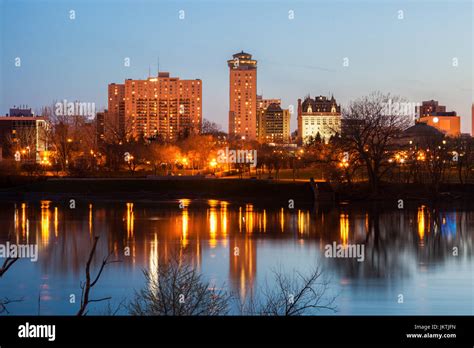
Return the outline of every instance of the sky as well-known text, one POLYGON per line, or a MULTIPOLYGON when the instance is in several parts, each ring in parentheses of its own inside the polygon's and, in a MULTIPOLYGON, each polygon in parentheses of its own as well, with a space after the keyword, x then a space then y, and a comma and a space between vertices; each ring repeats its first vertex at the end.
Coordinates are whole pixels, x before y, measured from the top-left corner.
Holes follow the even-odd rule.
MULTIPOLYGON (((0 114, 6 114, 13 105, 26 104, 36 110, 61 100, 95 103, 97 111, 107 106, 107 85, 112 82, 121 83, 127 78, 142 79, 155 74, 158 68, 182 79, 201 79, 203 84, 203 117, 220 124, 224 130, 228 131, 229 73, 226 61, 242 49, 258 61, 257 92, 267 98, 281 98, 283 107, 296 106, 299 97, 333 94, 342 106, 375 90, 400 96, 413 103, 434 99, 461 115, 462 132, 470 132, 473 95, 473 0, 385 0, 357 1, 242 0, 224 1, 196 0, 190 1, 96 0, 64 1, 22 0, 0 0, 0 114), (130 67, 124 66, 124 59, 129 57, 130 67), (71 10, 76 18, 71 19, 71 10)), ((296 113, 291 116, 292 131, 296 128, 296 113)))

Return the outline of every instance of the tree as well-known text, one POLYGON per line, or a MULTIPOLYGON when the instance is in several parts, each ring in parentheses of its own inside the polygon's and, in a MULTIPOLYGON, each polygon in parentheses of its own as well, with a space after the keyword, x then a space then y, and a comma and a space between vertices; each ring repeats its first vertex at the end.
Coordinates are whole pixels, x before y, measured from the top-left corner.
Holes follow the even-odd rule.
POLYGON ((132 315, 170 315, 174 316, 203 315, 210 316, 227 314, 230 309, 229 307, 231 296, 224 291, 217 289, 208 282, 204 281, 201 275, 187 263, 175 252, 171 258, 167 260, 161 258, 156 266, 151 270, 145 270, 144 273, 148 285, 138 292, 128 306, 129 310, 132 315))
POLYGON ((165 144, 153 143, 149 145, 149 152, 148 156, 154 172, 154 175, 157 175, 157 171, 161 168, 164 169, 164 175, 168 175, 168 171, 171 169, 172 170, 177 159, 181 158, 180 150, 177 146, 173 145, 165 144))
MULTIPOLYGON (((6 257, 4 261, 2 266, 0 268, 0 279, 15 262, 19 260, 16 258, 6 257)), ((0 314, 5 313, 9 313, 8 310, 7 305, 11 303, 18 302, 20 302, 24 299, 15 299, 13 300, 6 297, 2 299, 0 299, 0 314)))
POLYGON ((343 115, 342 140, 345 151, 354 152, 356 153, 366 168, 370 186, 374 195, 378 194, 379 186, 383 177, 393 165, 390 159, 392 155, 392 146, 393 142, 400 132, 409 126, 409 118, 405 117, 397 110, 392 110, 387 113, 386 106, 390 100, 394 103, 401 103, 401 98, 388 95, 384 95, 379 92, 375 92, 365 97, 356 100, 350 103, 349 107, 343 111, 343 115))
POLYGON ((290 273, 286 272, 280 267, 272 271, 273 275, 274 285, 269 285, 267 282, 264 287, 260 289, 259 298, 255 297, 244 300, 241 304, 240 309, 243 315, 278 316, 296 316, 315 313, 313 311, 323 310, 336 311, 335 303, 336 296, 325 297, 330 283, 326 280, 322 279, 322 270, 318 267, 312 269, 308 274, 304 274, 296 270, 290 273))
POLYGON ((451 154, 447 150, 446 143, 447 141, 436 138, 432 138, 427 144, 425 155, 426 159, 423 163, 423 167, 430 183, 432 187, 432 190, 435 195, 438 194, 440 185, 444 178, 445 172, 452 158, 451 154))
POLYGON ((222 127, 216 123, 206 119, 203 119, 202 126, 202 132, 200 132, 204 135, 210 135, 217 136, 222 134, 222 130, 221 132, 222 127))
POLYGON ((471 137, 456 137, 452 143, 453 152, 452 152, 454 163, 455 161, 459 182, 463 184, 469 181, 471 176, 474 169, 474 139, 471 137))
POLYGON ((319 131, 318 131, 315 138, 315 142, 318 143, 322 143, 322 139, 319 131))
POLYGON ((94 279, 92 279, 90 269, 93 258, 95 254, 97 245, 99 239, 100 238, 96 236, 87 262, 85 271, 86 275, 86 281, 83 283, 81 283, 81 300, 80 307, 77 313, 77 316, 83 316, 87 314, 87 308, 90 303, 103 301, 112 299, 108 297, 97 299, 90 299, 90 293, 91 289, 96 285, 106 265, 115 262, 121 262, 119 261, 111 261, 109 260, 111 253, 105 258, 103 260, 100 267, 98 272, 94 279))

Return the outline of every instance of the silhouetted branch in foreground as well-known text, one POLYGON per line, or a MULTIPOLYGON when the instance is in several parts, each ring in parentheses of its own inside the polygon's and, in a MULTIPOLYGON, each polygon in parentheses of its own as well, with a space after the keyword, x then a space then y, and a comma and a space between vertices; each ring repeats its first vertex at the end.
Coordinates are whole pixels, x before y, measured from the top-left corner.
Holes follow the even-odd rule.
POLYGON ((6 313, 8 314, 10 313, 7 308, 7 305, 11 303, 18 302, 24 301, 23 300, 23 298, 14 300, 12 300, 8 298, 5 298, 0 300, 0 314, 6 313))
POLYGON ((0 277, 2 277, 4 273, 6 273, 9 268, 19 259, 17 258, 15 258, 7 257, 4 262, 1 268, 0 269, 0 277))
POLYGON ((281 267, 272 271, 273 275, 273 282, 270 286, 266 281, 264 286, 258 289, 256 293, 250 297, 240 302, 240 314, 247 315, 276 316, 295 316, 312 314, 316 311, 323 310, 336 311, 335 301, 336 296, 326 296, 329 286, 329 281, 322 279, 322 270, 318 267, 312 269, 308 274, 304 274, 298 271, 294 271, 290 273, 285 272, 281 267))
POLYGON ((111 261, 109 259, 112 254, 112 252, 109 253, 107 257, 104 258, 97 274, 93 280, 92 279, 90 269, 91 263, 96 251, 97 243, 99 238, 97 235, 94 240, 94 243, 89 256, 86 266, 86 279, 85 283, 81 282, 81 287, 82 291, 81 296, 81 305, 77 315, 80 316, 87 314, 87 306, 91 303, 95 302, 99 302, 112 299, 108 297, 97 299, 90 299, 90 293, 91 289, 96 285, 106 265, 111 263, 120 262, 119 260, 111 261))
MULTIPOLYGON (((6 313, 8 314, 10 313, 7 308, 7 305, 11 303, 17 302, 21 302, 24 298, 12 300, 8 298, 4 297, 6 298, 0 299, 0 314, 6 313)), ((8 270, 19 258, 15 258, 7 257, 3 263, 2 267, 0 269, 0 277, 2 277, 8 270)))
POLYGON ((323 310, 336 311, 334 304, 336 297, 327 297, 326 293, 328 289, 329 282, 322 279, 322 273, 320 269, 316 268, 306 275, 296 271, 289 275, 280 269, 273 271, 273 283, 257 290, 251 297, 241 300, 221 289, 217 289, 209 283, 203 280, 201 275, 182 258, 176 254, 169 259, 160 259, 154 270, 144 270, 147 285, 135 294, 134 298, 127 306, 131 315, 223 315, 230 314, 232 304, 237 303, 238 309, 242 315, 293 316, 308 314, 312 314, 316 311, 323 310))
POLYGON ((128 305, 129 312, 133 315, 160 315, 183 316, 192 315, 196 316, 201 315, 211 316, 216 315, 226 315, 229 311, 229 305, 231 301, 231 297, 227 292, 217 289, 209 283, 204 281, 199 273, 194 269, 183 261, 181 257, 176 255, 167 260, 160 260, 153 270, 144 270, 147 286, 136 293, 134 298, 128 305))

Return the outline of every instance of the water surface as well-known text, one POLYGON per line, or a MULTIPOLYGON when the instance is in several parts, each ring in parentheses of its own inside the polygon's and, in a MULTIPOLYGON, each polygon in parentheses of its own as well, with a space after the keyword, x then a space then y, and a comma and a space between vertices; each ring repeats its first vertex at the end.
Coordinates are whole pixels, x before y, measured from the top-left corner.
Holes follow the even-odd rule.
MULTIPOLYGON (((135 291, 147 285, 141 271, 155 265, 159 257, 167 257, 177 250, 185 253, 190 261, 209 281, 243 297, 256 292, 265 282, 272 283, 272 269, 280 267, 287 271, 307 271, 316 265, 321 267, 330 284, 327 297, 336 295, 337 314, 377 315, 473 314, 473 268, 474 211, 470 209, 437 209, 424 205, 402 210, 384 210, 376 206, 341 205, 330 209, 300 209, 266 208, 254 205, 213 200, 183 200, 179 201, 159 202, 81 202, 72 210, 63 202, 48 201, 0 203, 0 242, 38 243, 40 257, 36 263, 22 258, 0 280, 0 297, 24 299, 7 307, 11 314, 71 315, 77 312, 78 304, 70 304, 71 293, 80 299, 80 281, 85 279, 84 270, 94 235, 100 236, 94 267, 98 268, 103 257, 112 252, 111 259, 122 259, 121 263, 108 265, 93 292, 95 298, 112 296, 111 306, 130 298, 135 291), (328 258, 324 256, 325 246, 334 242, 344 245, 359 243, 365 245, 365 261, 359 262, 353 258, 328 258), (130 256, 123 255, 129 246, 130 256), (404 303, 398 302, 402 294, 404 303)), ((91 305, 91 314, 105 314, 106 303, 91 305)), ((322 310, 319 314, 333 314, 322 310)))

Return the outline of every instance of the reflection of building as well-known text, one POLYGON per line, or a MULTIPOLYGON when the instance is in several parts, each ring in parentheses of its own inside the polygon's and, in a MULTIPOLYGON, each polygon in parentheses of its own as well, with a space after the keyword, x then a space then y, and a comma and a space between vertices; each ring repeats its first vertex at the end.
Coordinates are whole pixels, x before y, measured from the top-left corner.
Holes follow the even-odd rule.
POLYGON ((444 236, 454 238, 456 237, 457 223, 457 213, 455 212, 442 212, 440 213, 441 221, 441 227, 440 225, 441 235, 444 236))
POLYGON ((249 140, 255 140, 257 136, 257 131, 256 127, 257 121, 257 97, 256 93, 257 83, 257 61, 252 59, 252 55, 242 51, 242 52, 233 55, 233 59, 227 61, 230 73, 229 98, 229 137, 244 137, 249 140))
POLYGON ((135 138, 141 137, 150 138, 158 137, 164 140, 171 141, 177 140, 178 137, 200 132, 202 120, 202 85, 201 80, 181 80, 176 77, 172 77, 166 72, 159 72, 157 77, 150 77, 145 80, 137 80, 127 79, 124 84, 109 84, 109 99, 108 118, 121 134, 129 134, 135 138))
POLYGON ((316 138, 318 133, 322 141, 328 142, 331 136, 335 135, 336 132, 340 134, 341 124, 341 112, 340 107, 333 96, 330 99, 324 96, 319 96, 313 99, 308 95, 303 102, 298 98, 298 142, 306 143, 312 139, 316 138))
MULTIPOLYGON (((27 117, 25 113, 20 113, 20 116, 0 116, 0 143, 2 156, 0 158, 8 158, 12 159, 17 152, 21 161, 27 160, 40 162, 46 154, 47 148, 46 129, 47 131, 47 120, 43 117, 38 117, 32 116, 30 108, 27 117)), ((25 111, 18 109, 10 109, 10 111, 17 115, 19 111, 25 111)))
POLYGON ((246 296, 248 291, 252 291, 255 280, 257 263, 256 256, 257 258, 256 246, 253 240, 248 236, 242 239, 242 238, 238 236, 230 240, 229 255, 230 262, 229 265, 229 275, 242 298, 246 296))
POLYGON ((456 136, 460 135, 460 118, 455 111, 446 112, 446 107, 438 104, 438 101, 432 100, 428 101, 423 101, 421 106, 418 109, 419 113, 419 117, 418 122, 422 122, 427 124, 438 129, 444 133, 449 136, 456 136))
POLYGON ((258 115, 258 140, 262 142, 271 143, 288 143, 290 140, 290 115, 289 110, 281 108, 279 104, 273 103, 263 110, 260 109, 258 115))

